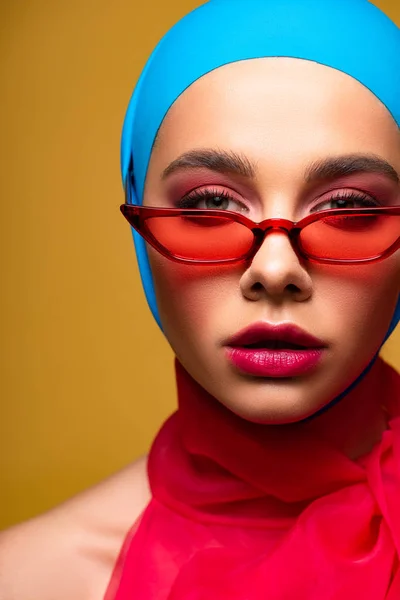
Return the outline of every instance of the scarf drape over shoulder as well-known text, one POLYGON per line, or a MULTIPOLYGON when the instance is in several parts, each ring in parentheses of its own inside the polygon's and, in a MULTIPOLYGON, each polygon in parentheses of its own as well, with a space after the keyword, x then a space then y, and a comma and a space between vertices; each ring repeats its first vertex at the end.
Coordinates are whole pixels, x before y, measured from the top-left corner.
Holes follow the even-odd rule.
MULTIPOLYGON (((232 413, 200 387, 180 365, 176 365, 179 408, 164 424, 153 443, 149 457, 148 470, 152 499, 144 513, 128 534, 106 596, 106 600, 283 600, 290 598, 298 600, 399 600, 400 594, 400 376, 379 358, 366 377, 364 388, 371 395, 364 402, 380 401, 388 412, 388 428, 369 454, 353 461, 318 434, 317 422, 313 421, 291 428, 253 424, 232 413)), ((340 428, 340 421, 331 425, 340 428)))

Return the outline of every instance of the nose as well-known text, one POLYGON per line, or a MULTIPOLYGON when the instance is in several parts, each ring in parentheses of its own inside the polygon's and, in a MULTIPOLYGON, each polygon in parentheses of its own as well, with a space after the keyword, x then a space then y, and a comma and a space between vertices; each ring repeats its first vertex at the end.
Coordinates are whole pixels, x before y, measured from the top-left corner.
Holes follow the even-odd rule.
POLYGON ((240 284, 241 291, 245 298, 255 301, 265 297, 277 301, 281 301, 286 298, 292 298, 298 301, 304 301, 311 297, 312 291, 312 278, 293 248, 286 232, 275 231, 267 234, 262 244, 244 273, 241 277, 240 284))

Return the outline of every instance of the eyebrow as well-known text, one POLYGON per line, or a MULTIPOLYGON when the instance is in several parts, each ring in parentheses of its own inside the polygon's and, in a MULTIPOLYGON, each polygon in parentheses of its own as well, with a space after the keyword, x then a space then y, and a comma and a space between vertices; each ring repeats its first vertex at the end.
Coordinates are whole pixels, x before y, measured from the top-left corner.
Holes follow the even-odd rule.
POLYGON ((255 178, 256 174, 256 167, 248 158, 241 154, 231 151, 208 149, 202 149, 198 150, 192 150, 183 154, 169 164, 162 174, 161 179, 164 180, 172 174, 181 169, 194 169, 203 168, 222 173, 231 173, 243 176, 247 178, 255 178))
POLYGON ((371 154, 351 154, 337 157, 332 157, 314 162, 306 169, 305 180, 308 184, 318 180, 330 179, 362 172, 383 174, 399 185, 400 179, 398 174, 392 165, 384 159, 371 154))
MULTIPOLYGON (((382 158, 372 154, 355 153, 336 157, 330 157, 313 162, 306 170, 304 178, 306 183, 311 183, 321 180, 332 180, 339 177, 363 172, 383 174, 396 183, 400 183, 399 175, 391 164, 382 158)), ((258 167, 242 154, 230 151, 210 149, 200 149, 186 152, 170 163, 160 176, 163 181, 176 171, 203 168, 222 173, 231 173, 251 179, 255 178, 258 167)))

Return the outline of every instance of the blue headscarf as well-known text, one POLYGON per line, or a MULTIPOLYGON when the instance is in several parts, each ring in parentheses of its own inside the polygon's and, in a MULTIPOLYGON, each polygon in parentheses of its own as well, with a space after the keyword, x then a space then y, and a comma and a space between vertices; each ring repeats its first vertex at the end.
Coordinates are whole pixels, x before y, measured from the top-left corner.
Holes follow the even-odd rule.
MULTIPOLYGON (((400 127, 400 30, 383 12, 366 0, 211 0, 187 15, 168 31, 155 48, 143 70, 130 101, 124 123, 121 145, 121 166, 123 182, 125 186, 129 167, 132 160, 134 175, 133 202, 142 204, 144 184, 152 148, 158 129, 172 104, 193 82, 214 69, 236 61, 265 57, 288 57, 310 60, 346 73, 364 85, 384 104, 400 127)), ((132 229, 143 286, 152 313, 161 328, 150 267, 144 239, 132 229)), ((382 345, 394 330, 400 318, 400 296, 391 323, 382 345)), ((337 401, 356 385, 373 364, 377 355, 354 383, 332 402, 337 401)))

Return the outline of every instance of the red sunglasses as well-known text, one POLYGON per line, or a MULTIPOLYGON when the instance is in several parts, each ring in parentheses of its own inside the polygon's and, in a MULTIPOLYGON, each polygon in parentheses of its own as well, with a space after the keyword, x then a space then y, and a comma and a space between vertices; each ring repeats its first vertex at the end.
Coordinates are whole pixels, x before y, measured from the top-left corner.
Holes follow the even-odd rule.
POLYGON ((150 244, 165 257, 177 262, 195 264, 229 264, 252 259, 261 246, 266 235, 275 231, 287 234, 297 255, 305 259, 321 263, 338 264, 354 264, 379 261, 393 254, 400 246, 400 206, 356 209, 330 209, 308 215, 298 222, 273 217, 257 223, 240 214, 225 210, 190 209, 145 207, 126 203, 120 207, 122 213, 134 229, 150 244))

